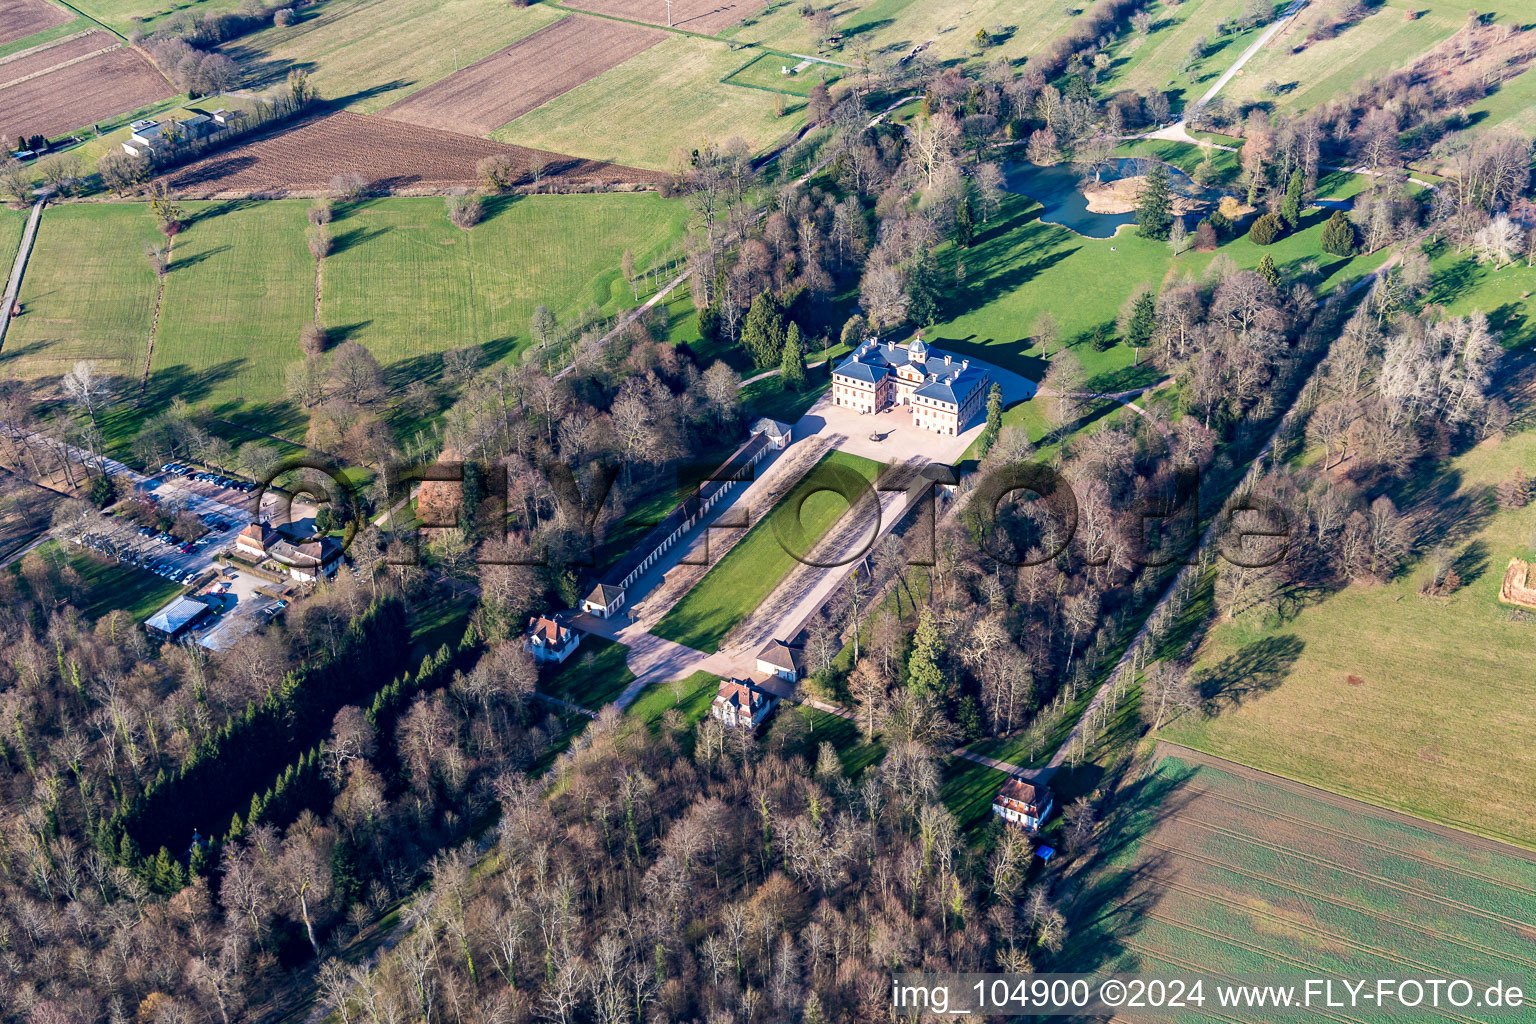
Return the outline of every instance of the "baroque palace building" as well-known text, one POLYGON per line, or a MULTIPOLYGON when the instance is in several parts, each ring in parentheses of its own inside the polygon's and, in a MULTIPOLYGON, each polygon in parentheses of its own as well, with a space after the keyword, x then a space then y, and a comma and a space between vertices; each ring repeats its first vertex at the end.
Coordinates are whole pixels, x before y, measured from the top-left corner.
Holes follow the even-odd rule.
POLYGON ((907 345, 870 338, 834 370, 832 394, 834 404, 865 413, 876 413, 893 406, 910 406, 914 424, 939 434, 958 435, 982 411, 991 377, 981 368, 971 368, 969 362, 928 347, 919 336, 907 345))

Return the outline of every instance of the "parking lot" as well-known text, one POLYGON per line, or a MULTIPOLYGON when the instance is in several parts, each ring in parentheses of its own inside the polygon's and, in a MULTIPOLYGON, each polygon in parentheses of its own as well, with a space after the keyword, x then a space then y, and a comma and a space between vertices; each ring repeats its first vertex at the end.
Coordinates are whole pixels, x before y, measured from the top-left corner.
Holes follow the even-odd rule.
POLYGON ((233 567, 221 567, 219 576, 197 590, 193 595, 209 605, 213 613, 208 625, 196 631, 196 642, 217 652, 230 648, 240 639, 287 607, 289 598, 274 594, 285 594, 293 589, 291 584, 271 582, 233 567))
POLYGON ((251 520, 248 510, 235 502, 252 500, 237 488, 195 478, 191 472, 175 473, 168 466, 151 478, 133 474, 141 494, 165 509, 192 513, 209 532, 193 542, 184 542, 108 510, 103 512, 99 524, 70 540, 121 562, 187 585, 197 580, 214 567, 214 557, 228 550, 237 535, 251 520))

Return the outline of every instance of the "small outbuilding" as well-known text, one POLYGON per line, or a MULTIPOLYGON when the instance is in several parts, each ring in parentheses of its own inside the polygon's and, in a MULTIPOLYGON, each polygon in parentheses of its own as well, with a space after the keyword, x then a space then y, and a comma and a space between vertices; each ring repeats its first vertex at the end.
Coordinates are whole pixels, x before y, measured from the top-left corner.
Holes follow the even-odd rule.
POLYGON ((772 448, 779 450, 786 448, 792 441, 792 426, 768 417, 761 417, 751 425, 750 432, 751 436, 763 435, 767 437, 772 448))
POLYGON ((617 613, 625 605, 625 590, 621 587, 599 582, 581 602, 581 610, 605 619, 617 613))
POLYGON ((756 655, 756 665, 758 670, 793 683, 803 677, 805 668, 805 657, 803 648, 792 645, 782 640, 773 639, 756 655))

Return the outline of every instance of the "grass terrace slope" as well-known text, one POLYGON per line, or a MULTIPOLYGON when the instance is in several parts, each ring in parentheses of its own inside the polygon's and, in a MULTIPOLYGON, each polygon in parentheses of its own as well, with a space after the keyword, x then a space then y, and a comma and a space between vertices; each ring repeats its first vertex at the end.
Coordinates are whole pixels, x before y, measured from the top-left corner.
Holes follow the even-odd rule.
MULTIPOLYGON (((38 546, 37 553, 48 562, 69 568, 73 580, 66 579, 66 592, 59 597, 75 607, 87 621, 93 622, 115 610, 123 610, 136 621, 142 621, 184 589, 181 585, 142 569, 127 566, 105 556, 98 555, 73 544, 64 544, 50 538, 38 546)), ((19 572, 19 561, 8 567, 14 572, 19 572)))
POLYGON ((1536 506, 1498 512, 1490 494, 1514 467, 1536 468, 1536 432, 1526 431, 1499 443, 1488 441, 1393 498, 1410 519, 1424 549, 1443 542, 1457 555, 1464 586, 1448 598, 1420 598, 1417 588, 1431 568, 1419 564, 1387 586, 1356 585, 1308 603, 1286 622, 1258 623, 1242 618, 1211 630, 1194 665, 1217 713, 1176 723, 1164 733, 1180 743, 1374 803, 1509 841, 1536 846, 1536 824, 1529 811, 1536 798, 1536 677, 1529 668, 1536 625, 1496 600, 1509 557, 1524 556, 1536 525, 1536 506))
POLYGON ((518 42, 383 110, 384 117, 476 136, 486 134, 666 38, 666 33, 608 19, 572 15, 555 22, 518 42))
POLYGON ((167 173, 170 185, 187 198, 213 198, 325 194, 336 174, 363 173, 373 190, 404 194, 478 187, 482 182, 476 168, 480 160, 492 155, 505 155, 524 170, 524 182, 534 160, 542 164, 545 181, 576 185, 652 182, 659 177, 655 172, 574 158, 547 151, 532 150, 344 110, 236 144, 167 173))
POLYGON ((178 15, 185 14, 195 19, 211 14, 233 12, 240 4, 240 0, 69 0, 71 5, 92 18, 109 26, 125 36, 138 29, 147 33, 165 27, 166 22, 178 15))
MULTIPOLYGON (((1450 968, 1450 977, 1475 975, 1526 976, 1532 968, 1530 938, 1536 918, 1536 864, 1522 851, 1416 823, 1377 809, 1197 755, 1173 750, 1148 777, 1125 790, 1103 842, 1114 858, 1085 891, 1093 912, 1075 923, 1059 962, 1123 972, 1158 973, 1194 971, 1228 977, 1250 973, 1296 972, 1297 978, 1333 975, 1400 977, 1450 968)), ((1192 1013, 1158 1020, 1209 1020, 1207 1015, 1192 1013)))
MULTIPOLYGON (((1262 26, 1225 35, 1217 34, 1218 24, 1241 17, 1247 0, 1196 0, 1177 4, 1164 0, 1145 8, 1154 17, 1151 29, 1145 38, 1126 27, 1111 52, 1113 63, 1108 73, 1098 80, 1098 93, 1106 96, 1126 88, 1144 95, 1156 90, 1168 92, 1175 111, 1195 102, 1264 30, 1262 26), (1193 45, 1201 37, 1207 39, 1204 56, 1186 72, 1183 67, 1193 45)), ((1290 0, 1278 0, 1274 10, 1283 10, 1290 0)))
POLYGON ((561 14, 543 3, 521 8, 497 0, 331 0, 314 8, 300 9, 304 15, 291 26, 268 28, 222 48, 246 70, 248 85, 276 83, 294 68, 305 69, 324 98, 363 112, 375 112, 494 53, 555 21, 561 14))
POLYGON ((723 43, 684 36, 673 36, 501 127, 491 137, 511 143, 657 170, 668 168, 675 150, 739 137, 758 152, 803 124, 804 102, 762 90, 736 87, 720 81, 740 68, 746 57, 723 43), (785 116, 777 116, 776 103, 784 102, 785 116))
POLYGON ((55 136, 175 95, 176 91, 139 51, 123 47, 0 88, 0 106, 8 127, 20 133, 55 136))
POLYGON ((145 246, 163 239, 143 207, 96 204, 51 208, 41 221, 20 294, 24 315, 12 321, 0 354, 0 365, 7 375, 24 378, 58 376, 68 371, 78 359, 96 359, 103 372, 137 378, 142 374, 157 290, 156 277, 144 253, 145 246))
MULTIPOLYGON (((967 4, 935 3, 928 0, 874 0, 852 9, 839 7, 836 26, 843 39, 841 47, 821 55, 847 64, 857 64, 867 55, 904 56, 918 48, 942 63, 974 57, 986 62, 1000 57, 1015 62, 1042 50, 1067 27, 1086 3, 1065 4, 1048 0, 980 0, 967 4), (992 42, 978 52, 975 45, 978 29, 992 34, 992 42)), ((815 43, 800 4, 777 0, 759 15, 747 18, 741 25, 722 33, 745 42, 753 42, 792 52, 815 54, 815 43)))
MULTIPOLYGON (((1362 79, 1401 68, 1456 32, 1467 20, 1468 5, 1449 0, 1385 0, 1360 21, 1344 29, 1331 39, 1304 43, 1310 22, 1305 12, 1258 53, 1227 86, 1222 95, 1234 104, 1265 100, 1284 110, 1308 109, 1324 103, 1362 79), (1280 91, 1272 94, 1271 83, 1280 91)), ((1520 0, 1500 0, 1494 3, 1477 6, 1477 10, 1517 26, 1529 21, 1530 6, 1520 0)))
POLYGON ((713 35, 762 9, 762 0, 572 0, 563 6, 618 18, 676 28, 688 32, 713 35))
POLYGON ((791 518, 798 514, 805 550, 809 551, 849 509, 843 497, 829 491, 806 492, 819 467, 833 464, 855 471, 873 483, 880 467, 877 462, 839 451, 831 451, 789 493, 716 563, 690 591, 659 620, 652 633, 708 653, 717 651, 725 636, 766 600, 796 565, 795 557, 782 544, 774 523, 792 531, 791 518))

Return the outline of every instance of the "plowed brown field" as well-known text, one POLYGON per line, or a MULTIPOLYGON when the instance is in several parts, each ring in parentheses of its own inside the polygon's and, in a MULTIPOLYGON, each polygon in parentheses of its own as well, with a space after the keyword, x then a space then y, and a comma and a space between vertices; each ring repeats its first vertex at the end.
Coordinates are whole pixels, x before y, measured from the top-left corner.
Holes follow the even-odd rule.
MULTIPOLYGON (((760 10, 765 4, 759 0, 672 0, 672 27, 706 34, 715 33, 760 10)), ((666 0, 576 0, 567 6, 597 13, 626 18, 657 25, 667 25, 668 6, 666 0)))
POLYGON ((72 20, 73 14, 43 0, 0 0, 0 46, 72 20))
POLYGON ((0 87, 15 83, 66 62, 113 47, 119 42, 115 37, 103 31, 90 31, 71 39, 26 52, 0 61, 0 87))
POLYGON ((667 38, 665 32, 607 19, 571 15, 383 110, 382 115, 396 120, 471 135, 484 135, 667 38))
POLYGON ((0 89, 0 111, 4 111, 7 129, 22 133, 54 136, 174 95, 175 91, 138 51, 121 48, 0 89))
POLYGON ((314 119, 217 152, 166 174, 168 184, 189 198, 219 198, 250 195, 273 196, 324 192, 334 176, 345 173, 362 174, 375 190, 408 194, 479 185, 476 164, 488 155, 505 154, 526 169, 534 158, 542 159, 546 182, 575 186, 654 182, 660 177, 654 172, 517 147, 373 116, 343 111, 314 119))

